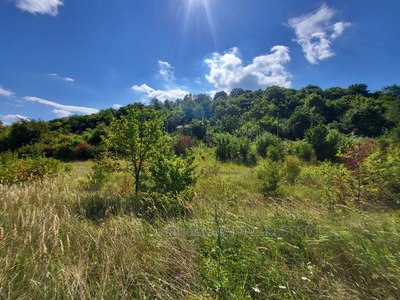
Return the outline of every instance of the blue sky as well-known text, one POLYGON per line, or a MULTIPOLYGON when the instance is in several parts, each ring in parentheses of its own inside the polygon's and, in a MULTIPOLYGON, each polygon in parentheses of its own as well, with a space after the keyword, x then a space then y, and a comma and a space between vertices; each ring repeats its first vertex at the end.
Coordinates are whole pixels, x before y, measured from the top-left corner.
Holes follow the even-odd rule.
POLYGON ((76 114, 89 114, 101 109, 141 101, 147 101, 153 97, 173 99, 188 93, 208 93, 240 87, 250 89, 263 89, 271 85, 300 88, 309 84, 319 85, 323 88, 334 86, 346 87, 355 83, 366 83, 372 91, 393 84, 399 84, 400 22, 400 1, 344 0, 329 1, 299 0, 92 0, 0 0, 0 120, 9 124, 17 117, 35 119, 49 119, 76 114))

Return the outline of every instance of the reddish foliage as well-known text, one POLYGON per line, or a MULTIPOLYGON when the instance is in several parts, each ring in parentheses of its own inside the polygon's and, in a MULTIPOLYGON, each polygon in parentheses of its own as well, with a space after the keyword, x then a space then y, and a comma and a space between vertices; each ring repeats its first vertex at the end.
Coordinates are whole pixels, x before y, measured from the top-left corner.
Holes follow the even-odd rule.
POLYGON ((191 148, 195 145, 195 141, 189 136, 182 135, 182 137, 181 135, 175 144, 174 144, 173 148, 176 155, 182 155, 186 154, 187 150, 191 148))
POLYGON ((85 141, 81 141, 74 147, 74 151, 76 154, 78 158, 80 158, 85 159, 89 157, 89 151, 90 145, 85 141))
POLYGON ((373 147, 376 143, 374 139, 369 139, 365 141, 357 144, 352 147, 348 147, 344 149, 344 153, 342 154, 341 159, 348 170, 353 171, 353 172, 358 170, 360 166, 360 165, 369 155, 373 147))

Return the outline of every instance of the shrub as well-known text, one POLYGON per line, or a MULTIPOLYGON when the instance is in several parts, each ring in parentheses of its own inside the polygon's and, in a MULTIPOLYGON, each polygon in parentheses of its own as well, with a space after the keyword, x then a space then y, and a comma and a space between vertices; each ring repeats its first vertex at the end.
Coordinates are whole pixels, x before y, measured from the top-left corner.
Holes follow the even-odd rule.
POLYGON ((360 206, 361 198, 364 186, 368 180, 368 172, 364 167, 363 163, 368 157, 373 149, 375 145, 375 140, 369 139, 361 143, 356 143, 353 147, 349 147, 345 148, 343 152, 340 156, 345 166, 350 172, 356 184, 357 196, 357 202, 360 206))
POLYGON ((272 145, 268 146, 266 156, 269 159, 275 162, 281 161, 284 159, 285 155, 285 151, 284 147, 282 143, 278 143, 280 144, 272 145))
POLYGON ((194 147, 195 143, 195 141, 189 136, 181 135, 177 140, 173 146, 173 149, 176 155, 186 155, 188 151, 189 150, 194 147))
POLYGON ((276 146, 276 145, 280 144, 281 140, 276 136, 268 132, 265 132, 265 133, 258 137, 257 136, 256 143, 256 148, 257 152, 261 157, 266 158, 267 156, 268 147, 271 146, 276 146))
POLYGON ((281 178, 280 173, 280 166, 279 164, 275 162, 270 161, 267 163, 262 165, 259 169, 257 173, 258 177, 261 181, 261 184, 262 190, 266 195, 271 194, 275 194, 278 188, 278 184, 279 184, 281 178))
POLYGON ((308 130, 305 135, 306 139, 313 147, 315 151, 316 155, 319 160, 335 160, 337 154, 340 148, 344 146, 346 143, 344 136, 335 130, 329 130, 324 124, 319 124, 319 125, 308 130))
POLYGON ((251 143, 249 139, 244 137, 238 138, 229 134, 217 134, 215 138, 216 144, 216 158, 221 161, 225 161, 229 160, 241 163, 253 165, 255 164, 257 159, 255 151, 252 147, 251 143))
POLYGON ((301 164, 298 158, 294 156, 288 156, 284 163, 283 172, 285 178, 287 182, 291 184, 295 184, 296 181, 301 172, 301 164))
POLYGON ((304 161, 312 161, 315 155, 312 145, 308 143, 309 142, 302 140, 298 140, 300 141, 296 141, 292 142, 287 146, 289 154, 295 155, 300 159, 304 161))
POLYGON ((39 143, 34 143, 36 144, 31 144, 23 146, 20 149, 19 147, 18 153, 19 157, 23 158, 26 157, 39 157, 43 156, 43 144, 39 143))
POLYGON ((216 148, 215 152, 217 160, 224 161, 226 161, 231 158, 231 151, 230 146, 232 139, 232 135, 228 134, 216 134, 214 138, 215 144, 216 144, 216 148))
POLYGON ((79 143, 75 145, 73 151, 76 158, 81 159, 86 159, 90 158, 91 150, 90 151, 91 146, 85 141, 80 141, 79 143))
POLYGON ((42 179, 46 176, 52 176, 56 175, 60 173, 62 169, 62 164, 57 160, 49 158, 39 157, 37 158, 15 159, 10 160, 6 160, 2 165, 0 171, 0 182, 7 184, 11 184, 19 182, 28 181, 38 179, 42 179))
MULTIPOLYGON (((361 181, 364 185, 363 188, 367 195, 369 200, 372 200, 376 202, 382 202, 394 207, 400 207, 400 151, 397 145, 388 145, 383 148, 381 147, 373 149, 361 164, 358 168, 361 170, 361 175, 365 175, 365 179, 361 181)), ((357 174, 353 170, 353 175, 357 174)))
POLYGON ((154 190, 160 193, 170 193, 175 195, 185 191, 195 183, 196 179, 194 172, 193 157, 190 156, 186 157, 181 157, 174 155, 172 149, 165 148, 157 157, 152 157, 149 162, 149 167, 154 185, 154 190))

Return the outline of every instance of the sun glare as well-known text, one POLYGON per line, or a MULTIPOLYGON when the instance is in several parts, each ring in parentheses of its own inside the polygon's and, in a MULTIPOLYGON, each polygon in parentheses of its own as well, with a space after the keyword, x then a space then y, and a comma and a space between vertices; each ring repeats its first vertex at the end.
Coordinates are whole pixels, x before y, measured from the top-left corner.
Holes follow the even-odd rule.
POLYGON ((196 15, 197 15, 204 11, 206 19, 213 41, 215 46, 216 46, 217 42, 217 36, 211 10, 210 0, 184 0, 185 7, 186 13, 185 19, 184 30, 185 32, 187 30, 188 24, 195 14, 196 15))

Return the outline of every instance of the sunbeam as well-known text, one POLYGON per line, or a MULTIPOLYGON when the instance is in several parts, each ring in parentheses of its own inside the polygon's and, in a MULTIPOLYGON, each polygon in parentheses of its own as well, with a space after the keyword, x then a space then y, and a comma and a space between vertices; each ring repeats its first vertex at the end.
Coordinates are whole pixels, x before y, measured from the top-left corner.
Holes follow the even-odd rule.
POLYGON ((210 0, 183 0, 185 7, 185 17, 183 29, 183 33, 185 34, 187 33, 190 21, 196 16, 198 17, 199 14, 204 14, 208 28, 210 32, 215 48, 217 49, 217 43, 218 39, 216 30, 215 25, 213 20, 212 9, 210 2, 210 0))

